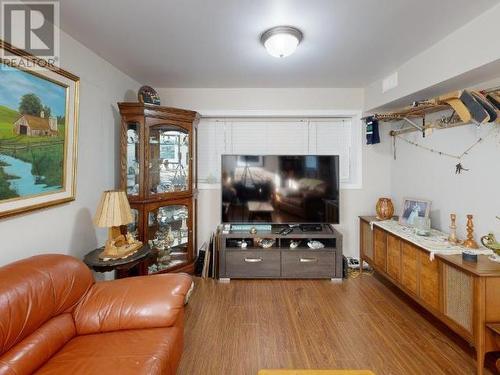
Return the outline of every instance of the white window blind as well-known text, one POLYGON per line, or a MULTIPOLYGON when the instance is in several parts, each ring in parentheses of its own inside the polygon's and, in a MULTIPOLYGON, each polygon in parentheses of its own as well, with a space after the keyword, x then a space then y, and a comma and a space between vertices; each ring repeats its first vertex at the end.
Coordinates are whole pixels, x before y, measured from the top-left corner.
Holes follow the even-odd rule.
POLYGON ((276 118, 234 119, 225 119, 202 119, 199 125, 198 140, 198 181, 201 185, 208 184, 218 184, 220 180, 221 154, 280 155, 308 154, 339 155, 340 159, 341 188, 360 187, 361 169, 361 129, 353 129, 353 122, 351 118, 316 118, 280 119, 276 118))
POLYGON ((333 154, 340 156, 339 160, 340 164, 340 175, 341 181, 349 181, 350 173, 351 158, 350 154, 351 146, 351 119, 330 119, 328 120, 312 120, 309 122, 312 142, 310 143, 311 153, 322 155, 322 154, 329 155, 333 154))
POLYGON ((202 119, 198 128, 198 152, 197 156, 198 168, 198 183, 215 183, 220 182, 221 154, 227 153, 226 148, 226 126, 224 122, 213 120, 202 119))

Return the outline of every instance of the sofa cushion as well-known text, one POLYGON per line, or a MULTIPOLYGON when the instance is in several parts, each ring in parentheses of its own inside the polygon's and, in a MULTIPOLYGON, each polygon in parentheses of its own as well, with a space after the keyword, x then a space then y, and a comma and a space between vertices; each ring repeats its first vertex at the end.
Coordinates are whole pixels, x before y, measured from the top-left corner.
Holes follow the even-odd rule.
POLYGON ((64 313, 52 319, 45 323, 33 333, 17 344, 2 356, 0 360, 0 374, 15 374, 17 375, 30 374, 40 367, 66 344, 69 340, 75 336, 76 331, 72 315, 68 313, 64 313))
POLYGON ((95 283, 75 309, 73 313, 78 335, 125 330, 168 327, 174 324, 184 307, 184 298, 192 283, 191 277, 186 274, 158 274, 95 283))
POLYGON ((123 331, 77 336, 70 341, 52 358, 34 374, 41 375, 65 374, 76 375, 100 375, 104 374, 137 375, 145 374, 150 375, 159 374, 174 375, 177 364, 181 354, 183 345, 182 328, 178 326, 173 327, 123 331))
POLYGON ((15 345, 33 333, 45 323, 59 314, 70 311, 81 298, 94 282, 91 272, 81 261, 69 256, 55 255, 39 255, 9 264, 0 268, 0 321, 0 362, 3 355, 15 345))

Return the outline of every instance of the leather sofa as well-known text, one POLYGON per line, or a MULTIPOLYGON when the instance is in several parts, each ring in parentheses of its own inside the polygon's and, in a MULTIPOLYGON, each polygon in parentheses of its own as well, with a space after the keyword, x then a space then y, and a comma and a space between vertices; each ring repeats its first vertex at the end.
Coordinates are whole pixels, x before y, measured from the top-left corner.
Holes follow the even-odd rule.
POLYGON ((63 255, 39 255, 0 267, 0 375, 49 374, 79 375, 106 374, 175 374, 182 354, 184 299, 193 282, 187 274, 171 274, 144 276, 111 281, 95 282, 91 272, 84 263, 72 257, 63 255))

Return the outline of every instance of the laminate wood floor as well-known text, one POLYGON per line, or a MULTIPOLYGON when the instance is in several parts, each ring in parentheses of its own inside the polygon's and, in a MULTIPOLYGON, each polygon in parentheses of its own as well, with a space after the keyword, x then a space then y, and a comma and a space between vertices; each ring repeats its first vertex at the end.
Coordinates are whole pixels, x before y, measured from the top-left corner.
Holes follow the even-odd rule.
POLYGON ((431 375, 450 374, 448 375, 475 374, 475 364, 470 347, 433 319, 428 320, 422 315, 422 311, 400 293, 377 278, 368 274, 339 283, 317 280, 233 280, 229 283, 220 283, 214 280, 196 280, 196 287, 186 310, 185 339, 185 348, 178 375, 256 375, 259 369, 267 368, 370 369, 378 375, 422 374, 431 375))

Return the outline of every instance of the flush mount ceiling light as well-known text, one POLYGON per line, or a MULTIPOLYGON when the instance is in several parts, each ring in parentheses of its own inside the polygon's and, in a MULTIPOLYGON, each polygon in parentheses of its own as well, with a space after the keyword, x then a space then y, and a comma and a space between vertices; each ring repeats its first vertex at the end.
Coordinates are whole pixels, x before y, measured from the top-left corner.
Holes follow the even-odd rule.
POLYGON ((303 37, 302 32, 296 28, 288 26, 276 26, 264 32, 261 37, 261 41, 268 53, 272 56, 280 58, 286 57, 292 54, 296 49, 303 37))

